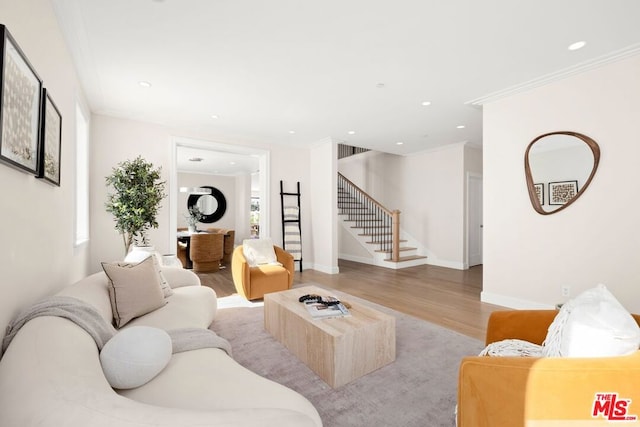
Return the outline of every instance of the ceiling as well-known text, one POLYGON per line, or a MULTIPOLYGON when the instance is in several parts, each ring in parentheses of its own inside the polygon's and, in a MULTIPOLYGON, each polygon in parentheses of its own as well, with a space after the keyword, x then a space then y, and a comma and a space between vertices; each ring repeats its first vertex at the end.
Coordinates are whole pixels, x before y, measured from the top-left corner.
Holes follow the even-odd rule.
POLYGON ((258 172, 259 168, 259 158, 255 155, 240 154, 225 152, 217 150, 212 151, 201 148, 179 145, 177 148, 176 160, 177 172, 230 176, 246 175, 258 172))
POLYGON ((92 112, 167 125, 177 132, 206 135, 224 142, 310 145, 329 137, 350 144, 402 155, 462 142, 482 145, 482 103, 597 66, 605 62, 640 52, 639 0, 454 0, 108 0, 52 0, 68 43, 92 112), (587 46, 574 52, 567 49, 570 44, 583 40, 587 46), (150 88, 139 85, 142 81, 151 83, 150 88))

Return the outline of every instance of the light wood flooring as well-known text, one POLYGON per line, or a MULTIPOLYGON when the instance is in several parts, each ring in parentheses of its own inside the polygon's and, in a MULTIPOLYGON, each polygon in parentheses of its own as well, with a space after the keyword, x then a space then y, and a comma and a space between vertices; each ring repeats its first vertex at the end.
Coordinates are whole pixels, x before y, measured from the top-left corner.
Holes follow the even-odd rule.
MULTIPOLYGON (((480 293, 482 289, 482 266, 477 266, 467 270, 459 270, 427 265, 395 270, 348 261, 340 260, 339 265, 340 274, 332 275, 313 270, 295 271, 294 286, 312 282, 327 287, 339 290, 436 324, 484 341, 487 320, 491 312, 505 308, 480 302, 480 293)), ((199 274, 203 284, 212 287, 220 298, 236 293, 231 276, 230 268, 225 268, 216 273, 199 274)))

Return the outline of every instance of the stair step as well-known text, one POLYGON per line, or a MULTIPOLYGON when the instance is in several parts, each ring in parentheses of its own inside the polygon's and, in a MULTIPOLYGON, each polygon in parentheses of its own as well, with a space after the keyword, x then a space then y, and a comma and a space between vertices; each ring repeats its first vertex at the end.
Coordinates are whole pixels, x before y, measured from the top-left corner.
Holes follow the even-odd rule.
MULTIPOLYGON (((398 262, 409 261, 422 259, 426 259, 428 257, 424 256, 414 255, 413 256, 399 257, 399 258, 398 262)), ((388 259, 384 259, 384 261, 393 262, 390 258, 386 258, 388 259)))
POLYGON ((382 233, 376 233, 372 234, 370 233, 366 233, 358 234, 358 236, 392 236, 392 233, 390 232, 386 232, 382 233))
MULTIPOLYGON (((364 243, 371 244, 389 244, 393 243, 392 240, 385 240, 381 241, 370 241, 364 243)), ((399 240, 400 243, 407 242, 407 240, 399 240)))
MULTIPOLYGON (((417 250, 417 248, 415 247, 402 247, 398 249, 402 252, 405 251, 417 250)), ((376 253, 384 253, 389 254, 393 251, 389 250, 375 250, 376 253)))
POLYGON ((347 215, 348 217, 343 219, 344 222, 355 223, 363 223, 382 222, 382 220, 378 219, 376 219, 373 215, 373 214, 364 213, 362 214, 339 214, 342 215, 347 215))

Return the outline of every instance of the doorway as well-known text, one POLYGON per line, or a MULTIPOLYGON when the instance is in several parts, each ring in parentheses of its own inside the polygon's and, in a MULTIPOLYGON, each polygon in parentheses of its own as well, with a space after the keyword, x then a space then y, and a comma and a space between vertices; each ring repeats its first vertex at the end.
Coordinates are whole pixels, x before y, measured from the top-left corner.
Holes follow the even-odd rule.
POLYGON ((171 161, 169 185, 169 213, 171 241, 175 240, 177 235, 178 213, 183 207, 179 205, 179 185, 178 172, 182 173, 186 171, 195 174, 205 174, 215 175, 217 170, 225 170, 219 174, 233 176, 236 169, 239 182, 247 194, 238 203, 236 226, 236 239, 240 240, 251 237, 250 217, 252 197, 258 199, 260 204, 260 213, 258 223, 260 234, 269 233, 269 192, 269 152, 265 150, 187 138, 173 137, 171 143, 171 161), (219 162, 216 167, 208 167, 204 173, 201 166, 185 166, 184 157, 185 152, 191 158, 212 158, 219 162), (241 202, 246 198, 246 203, 241 202))
POLYGON ((473 174, 467 174, 467 216, 468 228, 467 232, 468 238, 468 252, 467 256, 468 262, 468 266, 472 267, 483 263, 483 181, 482 176, 473 174))

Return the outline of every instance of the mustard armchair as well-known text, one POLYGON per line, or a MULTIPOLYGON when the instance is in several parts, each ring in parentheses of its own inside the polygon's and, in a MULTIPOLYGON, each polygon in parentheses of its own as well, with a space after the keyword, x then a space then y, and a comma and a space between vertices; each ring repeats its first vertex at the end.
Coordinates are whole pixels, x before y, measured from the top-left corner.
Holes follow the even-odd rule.
MULTIPOLYGON (((622 424, 626 426, 640 426, 640 350, 628 356, 593 358, 465 357, 461 363, 459 373, 457 418, 459 427, 573 427, 611 425, 611 421, 620 421, 622 417, 628 418, 622 424)), ((549 327, 558 312, 553 310, 520 310, 516 311, 499 311, 492 313, 488 322, 486 344, 507 339, 520 339, 539 344, 544 341, 549 327)), ((640 315, 634 315, 635 320, 640 326, 640 315)))
POLYGON ((234 249, 232 260, 232 275, 234 284, 238 293, 249 300, 260 299, 267 293, 281 291, 290 289, 293 282, 294 274, 294 263, 293 256, 281 248, 274 245, 277 260, 283 266, 271 265, 260 265, 252 268, 248 263, 243 253, 243 246, 241 245, 234 249))

